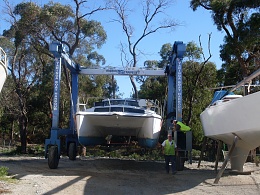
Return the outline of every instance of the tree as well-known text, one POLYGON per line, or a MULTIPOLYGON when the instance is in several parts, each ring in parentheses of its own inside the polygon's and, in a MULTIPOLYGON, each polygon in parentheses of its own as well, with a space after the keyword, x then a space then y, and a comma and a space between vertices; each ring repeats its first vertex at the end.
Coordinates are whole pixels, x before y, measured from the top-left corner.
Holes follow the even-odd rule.
MULTIPOLYGON (((217 75, 216 65, 209 61, 211 57, 211 53, 208 58, 205 58, 202 48, 198 46, 192 42, 187 43, 186 53, 184 58, 183 69, 183 119, 184 123, 192 127, 193 135, 193 144, 197 145, 201 142, 203 137, 203 133, 201 124, 200 120, 200 114, 209 104, 212 98, 212 93, 209 89, 216 86, 216 73, 217 75)), ((210 38, 209 41, 210 44, 210 38)))
MULTIPOLYGON (((139 28, 140 35, 136 37, 134 35, 135 32, 134 27, 129 20, 129 16, 131 12, 130 5, 130 0, 124 0, 122 1, 118 0, 111 0, 110 6, 116 13, 118 17, 117 19, 114 19, 114 21, 119 22, 122 27, 124 33, 126 34, 127 44, 125 45, 121 42, 122 65, 128 67, 137 67, 138 57, 141 53, 138 49, 140 42, 148 36, 160 30, 165 29, 171 29, 177 25, 177 23, 171 19, 164 20, 159 25, 159 22, 156 22, 157 18, 171 5, 171 1, 165 0, 147 0, 139 2, 142 8, 143 22, 143 27, 139 28), (127 54, 131 54, 130 55, 129 59, 127 54), (134 38, 135 37, 135 41, 134 38)), ((134 78, 133 76, 130 76, 130 80, 133 87, 134 88, 135 98, 138 98, 138 93, 134 78)), ((136 1, 135 4, 136 6, 136 1)))
POLYGON ((260 0, 251 0, 247 1, 243 0, 222 0, 218 1, 212 0, 191 0, 191 6, 195 12, 198 7, 202 7, 207 10, 211 11, 213 20, 218 30, 223 30, 226 34, 224 39, 224 43, 221 47, 221 59, 225 62, 222 66, 222 68, 219 73, 219 77, 224 84, 232 84, 236 83, 246 77, 254 71, 260 67, 259 61, 260 55, 260 12, 259 14, 260 6, 260 0), (227 75, 223 75, 223 72, 227 73, 227 75))
MULTIPOLYGON (((37 123, 36 116, 29 113, 36 111, 37 106, 33 108, 31 107, 36 104, 36 99, 48 97, 49 103, 44 100, 43 109, 49 108, 49 112, 44 113, 51 113, 52 90, 41 91, 36 88, 47 89, 45 85, 51 84, 52 78, 48 83, 44 82, 44 76, 51 76, 42 74, 47 70, 49 64, 53 64, 52 60, 53 58, 52 54, 48 51, 50 42, 54 40, 59 41, 67 48, 69 54, 74 56, 76 59, 81 57, 82 55, 87 56, 88 63, 84 64, 91 66, 95 61, 97 65, 104 60, 103 57, 92 51, 97 47, 100 47, 104 42, 106 38, 106 34, 99 22, 86 20, 84 17, 88 16, 95 12, 106 9, 99 7, 84 14, 80 13, 80 7, 84 5, 85 1, 74 0, 76 7, 74 12, 70 6, 64 6, 58 3, 50 3, 41 7, 31 2, 21 3, 15 6, 14 11, 6 0, 7 12, 11 22, 11 28, 4 31, 3 35, 10 41, 11 45, 7 50, 8 55, 11 56, 9 70, 14 83, 15 89, 19 104, 19 109, 18 116, 19 120, 22 152, 26 152, 27 136, 29 124, 34 125, 37 123), (35 121, 30 123, 29 116, 35 121), (41 96, 48 91, 49 94, 41 96)), ((65 95, 61 94, 61 109, 62 117, 66 118, 65 122, 60 125, 67 125, 70 105, 70 95, 65 95)), ((64 68, 64 75, 66 79, 62 81, 62 85, 67 86, 67 93, 70 93, 70 76, 66 68, 64 68)), ((38 112, 38 117, 43 116, 38 112)))
MULTIPOLYGON (((201 123, 199 119, 200 118, 200 114, 209 104, 212 98, 212 91, 208 89, 215 87, 217 83, 216 80, 217 71, 216 69, 216 65, 209 61, 211 57, 210 48, 210 36, 208 42, 209 48, 209 55, 206 59, 201 46, 197 46, 194 42, 190 42, 187 44, 186 51, 183 61, 183 84, 182 88, 183 96, 183 119, 184 123, 188 125, 192 128, 193 134, 193 145, 199 145, 203 137, 203 133, 201 123)), ((166 94, 168 85, 167 81, 167 77, 147 77, 141 85, 139 93, 140 97, 144 97, 152 99, 157 99, 163 102, 168 94, 166 94)), ((158 67, 164 67, 165 65, 170 63, 169 60, 172 50, 171 44, 168 43, 163 45, 160 51, 161 61, 157 62, 158 67)), ((156 64, 155 62, 147 64, 156 64)))
MULTIPOLYGON (((168 85, 167 81, 167 77, 155 76, 148 76, 150 77, 144 76, 141 76, 137 77, 137 82, 141 83, 140 87, 140 91, 138 93, 140 98, 155 99, 159 100, 160 102, 164 102, 165 98, 166 98, 167 86, 168 85)), ((169 59, 172 49, 172 47, 170 43, 168 43, 163 45, 159 53, 160 56, 162 60, 158 61, 153 60, 145 61, 144 66, 147 68, 165 68, 167 64, 168 66, 169 60, 169 59)))

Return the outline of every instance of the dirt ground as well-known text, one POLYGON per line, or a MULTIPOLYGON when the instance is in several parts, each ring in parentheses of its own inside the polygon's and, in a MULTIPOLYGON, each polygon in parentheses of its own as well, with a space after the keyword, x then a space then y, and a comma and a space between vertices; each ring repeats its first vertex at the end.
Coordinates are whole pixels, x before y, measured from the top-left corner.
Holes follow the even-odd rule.
MULTIPOLYGON (((164 169, 164 162, 153 162, 102 158, 78 157, 74 162, 65 157, 61 158, 57 169, 49 169, 47 159, 40 157, 26 157, 16 156, 12 157, 0 156, 0 166, 5 166, 9 168, 10 175, 18 179, 16 183, 9 183, 0 181, 0 194, 31 195, 42 194, 46 195, 57 194, 63 195, 70 194, 84 195, 82 194, 108 195, 112 194, 137 195, 145 194, 154 195, 178 194, 182 195, 186 194, 199 195, 210 194, 217 195, 234 195, 232 194, 260 195, 260 168, 252 163, 246 163, 244 167, 244 171, 252 171, 250 175, 230 175, 227 168, 217 184, 213 184, 217 174, 214 170, 214 163, 202 161, 199 169, 197 161, 190 164, 185 163, 185 167, 183 171, 178 171, 176 175, 167 174, 164 169)), ((218 164, 220 169, 221 163, 218 164)))

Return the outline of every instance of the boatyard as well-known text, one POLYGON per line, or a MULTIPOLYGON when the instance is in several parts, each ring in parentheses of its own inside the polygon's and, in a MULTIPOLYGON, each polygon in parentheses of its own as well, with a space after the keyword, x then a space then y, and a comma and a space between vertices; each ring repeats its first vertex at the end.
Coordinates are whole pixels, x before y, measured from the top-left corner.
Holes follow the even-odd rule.
MULTIPOLYGON (((55 3, 51 2, 41 5, 32 1, 19 4, 13 7, 5 0, 5 12, 3 16, 10 24, 0 36, 0 194, 29 195, 99 194, 162 195, 172 194, 185 195, 260 195, 260 122, 259 118, 260 82, 260 50, 259 46, 260 0, 254 1, 231 0, 221 2, 206 0, 190 0, 188 7, 195 13, 199 7, 210 12, 210 18, 219 31, 224 32, 223 43, 218 41, 215 34, 208 32, 208 44, 204 46, 205 39, 199 35, 199 44, 188 38, 192 31, 185 30, 184 36, 173 36, 168 33, 167 41, 153 52, 159 54, 155 59, 142 47, 141 42, 148 48, 163 36, 159 31, 167 29, 171 31, 185 23, 174 22, 177 15, 169 16, 172 10, 169 0, 143 0, 139 2, 114 0, 95 3, 81 0, 75 0, 68 4, 62 5, 60 0, 55 3), (117 36, 119 47, 102 51, 101 46, 105 44, 112 27, 114 36, 118 30, 125 35, 126 41, 117 36), (128 98, 122 91, 119 76, 127 77, 131 91, 128 98), (118 27, 113 28, 111 21, 107 30, 103 22, 105 12, 118 27), (105 55, 113 51, 113 63, 107 63, 105 55), (144 38, 158 32, 152 41, 144 42, 144 38), (210 51, 214 41, 219 49, 219 53, 210 51), (159 22, 162 12, 168 17, 159 22), (215 62, 212 58, 218 55, 221 62, 215 62), (127 10, 132 10, 135 17, 131 18, 127 10), (121 55, 116 55, 115 50, 119 50, 121 55), (137 12, 143 13, 141 18, 137 12), (139 26, 140 21, 145 22, 139 26)), ((194 29, 202 30, 200 19, 196 19, 194 29)), ((183 10, 181 16, 189 15, 183 10)), ((191 23, 190 15, 186 22, 191 23)), ((201 14, 204 23, 205 15, 201 14)))

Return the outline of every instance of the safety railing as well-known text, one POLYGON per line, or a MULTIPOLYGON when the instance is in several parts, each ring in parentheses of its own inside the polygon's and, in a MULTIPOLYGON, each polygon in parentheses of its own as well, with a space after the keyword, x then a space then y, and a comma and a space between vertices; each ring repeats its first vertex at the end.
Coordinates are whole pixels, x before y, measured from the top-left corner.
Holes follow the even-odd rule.
POLYGON ((0 64, 5 67, 6 70, 7 67, 7 58, 6 54, 2 48, 0 46, 0 64))

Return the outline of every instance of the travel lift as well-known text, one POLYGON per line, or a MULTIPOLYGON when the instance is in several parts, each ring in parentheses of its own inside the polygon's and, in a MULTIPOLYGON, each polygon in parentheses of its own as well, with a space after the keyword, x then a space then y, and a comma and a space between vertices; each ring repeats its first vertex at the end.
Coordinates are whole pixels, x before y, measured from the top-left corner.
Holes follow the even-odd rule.
MULTIPOLYGON (((127 76, 131 75, 136 76, 168 76, 168 87, 167 122, 167 131, 172 129, 171 119, 177 119, 178 121, 182 121, 182 61, 186 48, 183 42, 174 42, 170 63, 165 70, 162 69, 152 70, 133 68, 118 69, 116 68, 92 69, 82 67, 74 62, 65 51, 62 44, 58 42, 54 42, 50 44, 49 51, 55 56, 54 65, 55 66, 54 73, 53 109, 52 112, 52 124, 50 138, 45 140, 45 158, 48 158, 48 164, 50 169, 57 169, 61 152, 61 143, 59 138, 62 134, 66 136, 66 143, 67 153, 70 160, 75 160, 77 151, 78 140, 74 117, 76 112, 76 108, 78 97, 78 74, 93 75, 122 75, 127 76), (64 64, 70 71, 72 80, 71 103, 70 125, 69 129, 59 129, 59 110, 60 92, 61 70, 61 65, 64 64)), ((174 138, 179 148, 180 155, 177 162, 177 167, 183 167, 184 162, 187 158, 187 154, 191 154, 192 143, 191 136, 191 132, 187 132, 184 136, 179 132, 174 132, 174 138), (180 165, 178 165, 179 161, 180 165)))

